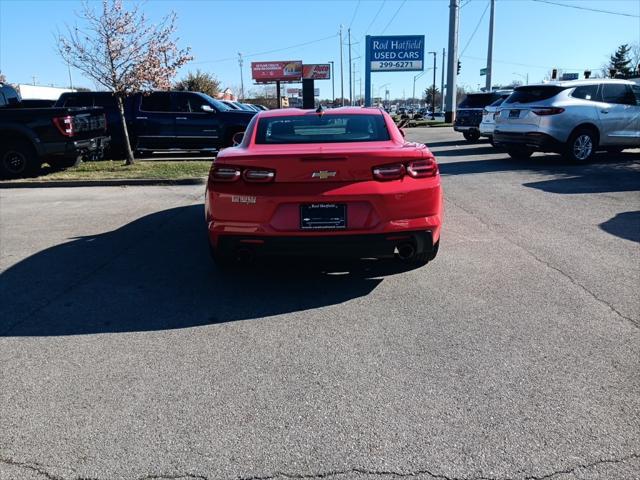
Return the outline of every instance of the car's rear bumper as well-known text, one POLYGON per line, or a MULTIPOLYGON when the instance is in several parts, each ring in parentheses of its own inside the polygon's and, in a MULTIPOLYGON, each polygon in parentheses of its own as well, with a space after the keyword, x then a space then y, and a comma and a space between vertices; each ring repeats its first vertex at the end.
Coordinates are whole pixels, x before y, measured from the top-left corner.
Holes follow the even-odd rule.
POLYGON ((383 258, 393 256, 396 248, 408 243, 413 246, 417 254, 434 252, 434 231, 426 230, 395 233, 301 236, 296 235, 272 236, 221 235, 218 240, 216 249, 220 254, 233 255, 241 249, 249 249, 256 256, 293 256, 326 257, 371 258, 383 258))
POLYGON ((501 131, 496 128, 493 133, 493 140, 495 145, 505 147, 514 146, 531 148, 538 151, 559 152, 563 150, 564 144, 547 134, 539 132, 507 132, 501 131))
POLYGON ((481 123, 479 129, 481 135, 483 136, 490 137, 493 135, 495 128, 495 124, 491 123, 492 124, 486 123, 481 123))
POLYGON ((104 151, 109 145, 111 140, 110 136, 100 136, 90 138, 75 140, 71 140, 64 142, 59 142, 42 144, 42 152, 43 156, 51 158, 76 158, 81 157, 89 159, 99 159, 103 157, 104 151))
POLYGON ((479 131, 479 126, 461 125, 455 125, 454 123, 454 131, 461 132, 475 131, 479 131))

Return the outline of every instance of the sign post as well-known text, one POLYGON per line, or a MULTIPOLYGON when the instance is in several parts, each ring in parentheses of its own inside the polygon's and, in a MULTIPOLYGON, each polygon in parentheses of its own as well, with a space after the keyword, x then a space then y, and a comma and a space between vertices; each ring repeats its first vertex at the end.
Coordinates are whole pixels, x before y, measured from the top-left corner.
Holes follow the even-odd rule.
POLYGON ((371 71, 378 72, 424 71, 424 53, 425 39, 424 35, 403 35, 401 36, 366 36, 365 65, 365 106, 371 106, 371 71))
POLYGON ((302 86, 303 108, 306 109, 311 109, 315 108, 315 95, 314 80, 319 80, 330 79, 331 75, 330 64, 304 64, 302 72, 302 86))

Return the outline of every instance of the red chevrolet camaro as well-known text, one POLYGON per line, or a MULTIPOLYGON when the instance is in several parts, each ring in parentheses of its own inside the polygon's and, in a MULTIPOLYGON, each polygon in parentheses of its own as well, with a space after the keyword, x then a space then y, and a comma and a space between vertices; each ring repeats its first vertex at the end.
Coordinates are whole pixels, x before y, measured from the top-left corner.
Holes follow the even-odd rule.
POLYGON ((285 109, 260 112, 251 121, 238 146, 221 151, 211 167, 206 190, 205 213, 211 250, 215 261, 226 263, 266 255, 349 256, 359 258, 395 257, 407 262, 423 264, 434 258, 438 250, 442 219, 443 197, 438 167, 434 156, 425 145, 408 142, 387 113, 374 108, 341 108, 320 110, 285 109))

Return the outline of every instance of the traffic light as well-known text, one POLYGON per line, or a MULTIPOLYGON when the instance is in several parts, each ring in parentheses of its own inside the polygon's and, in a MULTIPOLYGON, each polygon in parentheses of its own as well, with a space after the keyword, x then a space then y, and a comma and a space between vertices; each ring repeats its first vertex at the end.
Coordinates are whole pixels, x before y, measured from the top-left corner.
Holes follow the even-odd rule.
POLYGON ((589 70, 585 70, 584 73, 584 77, 585 79, 589 79, 591 75, 592 72, 589 70))
POLYGON ((555 67, 553 70, 552 68, 551 80, 557 80, 558 76, 558 71, 555 67))
POLYGON ((461 67, 461 63, 458 59, 457 66, 457 75, 461 74, 460 73, 461 67))

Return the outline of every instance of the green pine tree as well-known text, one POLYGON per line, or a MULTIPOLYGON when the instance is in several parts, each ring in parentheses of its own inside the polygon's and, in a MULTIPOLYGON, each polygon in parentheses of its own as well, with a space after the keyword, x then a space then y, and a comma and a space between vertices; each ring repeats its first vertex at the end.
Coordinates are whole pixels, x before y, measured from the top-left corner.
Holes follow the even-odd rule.
POLYGON ((628 44, 624 44, 619 46, 617 50, 610 58, 609 69, 615 69, 618 75, 625 77, 630 76, 631 72, 631 68, 630 66, 631 60, 629 56, 631 49, 628 44))

